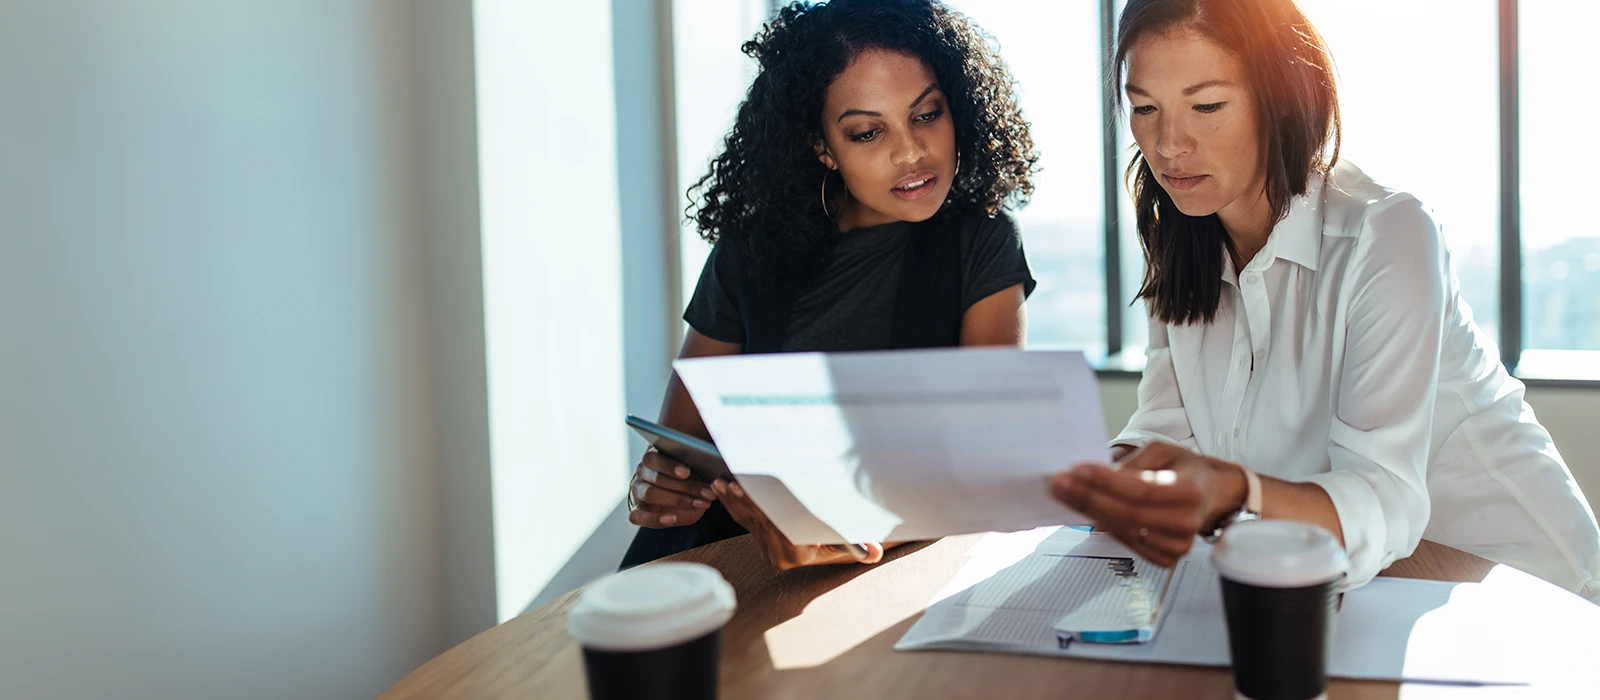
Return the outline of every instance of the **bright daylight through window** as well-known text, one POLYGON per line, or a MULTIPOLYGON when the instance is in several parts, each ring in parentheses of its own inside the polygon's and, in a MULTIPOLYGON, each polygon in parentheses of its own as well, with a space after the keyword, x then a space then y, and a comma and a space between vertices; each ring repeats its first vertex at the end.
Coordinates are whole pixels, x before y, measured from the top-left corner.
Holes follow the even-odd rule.
MULTIPOLYGON (((1344 124, 1342 157, 1385 184, 1411 192, 1433 210, 1444 231, 1465 298, 1486 338, 1500 339, 1502 318, 1499 1, 1299 0, 1325 37, 1335 58, 1344 124)), ((1144 268, 1121 175, 1133 150, 1125 119, 1115 125, 1120 277, 1115 300, 1121 328, 1108 323, 1103 162, 1101 5, 1092 0, 945 0, 992 34, 1014 75, 1042 157, 1033 202, 1016 216, 1039 287, 1029 301, 1029 347, 1083 349, 1094 363, 1136 370, 1142 367, 1146 322, 1142 305, 1134 302, 1144 268)), ((1521 374, 1538 379, 1600 379, 1600 225, 1581 211, 1585 200, 1570 194, 1561 135, 1593 120, 1600 98, 1563 81, 1580 62, 1586 29, 1600 24, 1600 3, 1518 2, 1522 35, 1542 38, 1519 46, 1521 96, 1521 374)), ((738 46, 757 32, 773 4, 765 0, 677 1, 674 6, 679 194, 701 175, 725 133, 755 67, 738 46)), ((707 249, 686 223, 681 246, 684 299, 691 292, 707 249)))

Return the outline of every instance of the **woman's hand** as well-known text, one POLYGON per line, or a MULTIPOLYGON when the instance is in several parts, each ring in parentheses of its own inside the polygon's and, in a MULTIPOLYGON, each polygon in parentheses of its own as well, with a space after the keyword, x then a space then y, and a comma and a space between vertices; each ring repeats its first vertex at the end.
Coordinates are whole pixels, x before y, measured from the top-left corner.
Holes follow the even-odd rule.
POLYGON ((652 448, 642 458, 630 483, 629 503, 630 507, 629 522, 643 527, 658 528, 692 525, 700 519, 716 496, 708 483, 692 478, 689 468, 652 448))
POLYGON ((858 558, 845 547, 830 545, 793 545, 748 497, 738 483, 719 480, 712 483, 712 488, 735 521, 751 532, 768 563, 781 570, 813 565, 857 562, 871 564, 881 561, 884 553, 883 545, 875 542, 865 543, 866 557, 858 558))
POLYGON ((1114 469, 1098 463, 1077 464, 1072 470, 1058 474, 1051 482, 1052 496, 1092 519, 1099 530, 1107 531, 1142 557, 1160 566, 1169 567, 1189 551, 1199 530, 1243 504, 1245 492, 1244 474, 1237 466, 1203 457, 1181 447, 1157 442, 1132 453, 1114 469))

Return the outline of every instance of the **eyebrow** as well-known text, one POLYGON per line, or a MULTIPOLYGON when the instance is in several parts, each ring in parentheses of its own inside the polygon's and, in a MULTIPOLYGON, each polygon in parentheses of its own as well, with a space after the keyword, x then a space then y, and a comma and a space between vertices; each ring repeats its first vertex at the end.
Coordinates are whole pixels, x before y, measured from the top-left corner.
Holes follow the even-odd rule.
MULTIPOLYGON (((882 117, 881 113, 873 111, 857 109, 851 109, 841 113, 836 122, 842 121, 846 118, 852 116, 859 116, 882 117)), ((937 83, 931 83, 908 105, 908 109, 916 106, 920 103, 930 94, 941 89, 937 83)))
MULTIPOLYGON (((1214 79, 1195 84, 1188 87, 1183 90, 1183 95, 1187 96, 1192 95, 1201 90, 1211 87, 1232 87, 1237 86, 1233 82, 1226 80, 1218 79, 1214 79)), ((1125 85, 1125 90, 1129 93, 1149 97, 1150 95, 1147 91, 1130 83, 1125 85)))

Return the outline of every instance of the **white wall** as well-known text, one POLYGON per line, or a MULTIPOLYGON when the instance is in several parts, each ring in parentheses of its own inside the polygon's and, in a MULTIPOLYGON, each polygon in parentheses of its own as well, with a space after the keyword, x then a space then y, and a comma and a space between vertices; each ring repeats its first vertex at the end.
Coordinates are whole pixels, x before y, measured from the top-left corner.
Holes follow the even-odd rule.
POLYGON ((53 0, 0 5, 0 380, 0 698, 369 698, 442 648, 440 560, 419 206, 414 27, 411 3, 380 0, 279 0, 272 2, 53 0))
POLYGON ((423 227, 428 294, 429 344, 435 417, 444 631, 441 647, 452 646, 496 624, 496 592, 483 297, 484 285, 480 227, 473 14, 472 4, 464 0, 412 0, 417 10, 423 227))

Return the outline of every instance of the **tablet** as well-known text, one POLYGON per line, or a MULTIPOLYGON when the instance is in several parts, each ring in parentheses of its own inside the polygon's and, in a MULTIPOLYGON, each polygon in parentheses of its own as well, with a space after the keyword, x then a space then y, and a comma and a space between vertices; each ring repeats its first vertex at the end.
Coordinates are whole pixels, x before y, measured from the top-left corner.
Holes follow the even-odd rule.
POLYGON ((690 469, 694 477, 707 483, 718 479, 735 480, 714 444, 629 414, 624 421, 659 452, 682 463, 690 469))

